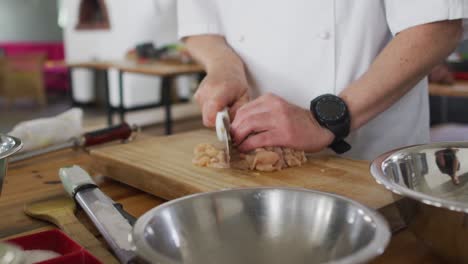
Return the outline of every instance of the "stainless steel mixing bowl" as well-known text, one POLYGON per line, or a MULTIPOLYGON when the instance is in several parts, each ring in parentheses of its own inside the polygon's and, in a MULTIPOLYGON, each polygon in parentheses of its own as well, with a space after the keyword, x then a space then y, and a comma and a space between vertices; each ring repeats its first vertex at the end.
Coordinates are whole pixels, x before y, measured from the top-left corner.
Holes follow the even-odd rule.
POLYGON ((8 162, 8 157, 20 150, 22 146, 22 144, 20 140, 16 138, 9 136, 1 134, 0 135, 0 195, 1 193, 4 179, 6 175, 7 168, 8 162))
POLYGON ((395 194, 405 197, 397 203, 402 218, 414 234, 437 254, 450 263, 468 263, 468 142, 452 142, 448 143, 438 143, 414 146, 395 150, 381 155, 371 163, 371 172, 377 181, 395 194))
POLYGON ((138 255, 152 263, 175 263, 258 264, 340 263, 364 263, 381 254, 389 242, 390 234, 386 221, 374 211, 352 200, 333 194, 301 189, 279 188, 252 188, 248 189, 235 189, 189 196, 169 202, 151 210, 138 219, 131 235, 138 255))

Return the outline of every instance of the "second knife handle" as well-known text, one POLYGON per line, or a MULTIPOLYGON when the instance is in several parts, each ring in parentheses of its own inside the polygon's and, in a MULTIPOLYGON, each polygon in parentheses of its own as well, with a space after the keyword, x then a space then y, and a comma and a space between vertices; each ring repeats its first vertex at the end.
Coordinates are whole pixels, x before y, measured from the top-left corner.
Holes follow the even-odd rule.
POLYGON ((84 138, 83 147, 88 147, 109 142, 116 140, 124 140, 129 139, 133 132, 132 128, 125 122, 116 126, 95 131, 84 134, 83 137, 84 138))

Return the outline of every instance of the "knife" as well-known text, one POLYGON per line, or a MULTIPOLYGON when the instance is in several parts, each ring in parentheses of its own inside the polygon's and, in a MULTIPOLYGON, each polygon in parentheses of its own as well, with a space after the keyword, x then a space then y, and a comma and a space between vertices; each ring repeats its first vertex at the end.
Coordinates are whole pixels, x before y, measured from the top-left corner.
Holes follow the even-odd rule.
POLYGON ((72 166, 59 169, 59 175, 66 191, 83 209, 92 221, 102 235, 121 263, 135 263, 140 260, 135 253, 129 238, 133 225, 136 220, 133 216, 124 211, 121 205, 115 202, 101 191, 87 172, 77 165, 72 166))
POLYGON ((230 133, 230 119, 227 107, 221 111, 217 113, 216 118, 216 131, 219 142, 220 141, 224 143, 225 147, 226 160, 229 165, 230 163, 230 159, 232 151, 232 141, 230 133))
POLYGON ((84 148, 106 143, 116 140, 130 140, 139 131, 139 127, 135 125, 131 126, 126 123, 122 123, 122 124, 112 127, 94 131, 83 134, 81 137, 74 137, 63 143, 58 144, 35 150, 25 152, 21 152, 12 156, 9 161, 11 163, 35 157, 41 155, 60 150, 68 148, 84 148))

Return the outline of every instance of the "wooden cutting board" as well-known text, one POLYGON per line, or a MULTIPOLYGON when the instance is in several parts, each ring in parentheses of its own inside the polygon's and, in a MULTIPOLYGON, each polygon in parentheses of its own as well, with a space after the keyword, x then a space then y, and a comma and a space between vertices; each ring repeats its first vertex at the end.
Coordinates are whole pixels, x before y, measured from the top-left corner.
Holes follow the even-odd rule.
POLYGON ((352 160, 331 156, 324 156, 310 157, 308 162, 301 167, 288 169, 276 172, 258 172, 227 169, 221 169, 203 168, 192 165, 193 149, 198 143, 218 143, 214 132, 206 129, 164 137, 146 138, 129 143, 104 147, 90 151, 98 167, 109 177, 168 200, 195 193, 240 187, 269 186, 300 187, 334 193, 348 197, 376 209, 391 204, 394 200, 389 192, 375 182, 369 171, 369 162, 352 160))

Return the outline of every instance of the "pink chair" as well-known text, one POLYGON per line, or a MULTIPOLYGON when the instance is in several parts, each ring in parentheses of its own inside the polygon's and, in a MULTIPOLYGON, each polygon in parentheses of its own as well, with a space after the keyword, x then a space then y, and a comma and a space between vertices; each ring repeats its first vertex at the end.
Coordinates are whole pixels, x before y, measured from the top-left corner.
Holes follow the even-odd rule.
POLYGON ((64 46, 62 42, 13 42, 9 43, 0 43, 0 47, 4 52, 6 56, 20 55, 23 54, 40 53, 45 54, 45 66, 43 67, 44 75, 44 86, 47 91, 54 91, 65 92, 69 91, 69 74, 68 69, 63 61, 65 57, 64 50, 64 46))
POLYGON ((43 71, 44 59, 45 55, 38 53, 34 54, 29 54, 8 56, 4 58, 2 80, 3 78, 2 94, 7 100, 7 108, 18 98, 22 98, 26 97, 35 99, 40 106, 45 106, 47 103, 44 86, 44 75, 43 71))

